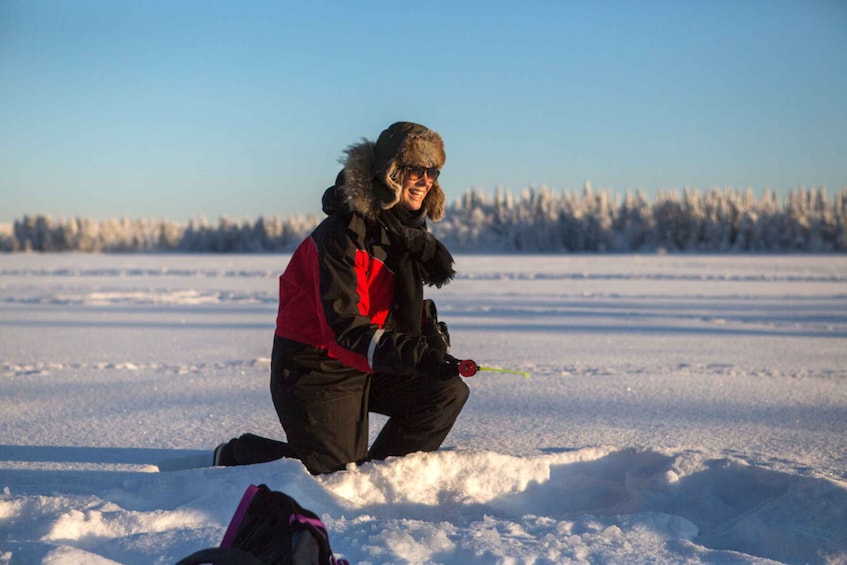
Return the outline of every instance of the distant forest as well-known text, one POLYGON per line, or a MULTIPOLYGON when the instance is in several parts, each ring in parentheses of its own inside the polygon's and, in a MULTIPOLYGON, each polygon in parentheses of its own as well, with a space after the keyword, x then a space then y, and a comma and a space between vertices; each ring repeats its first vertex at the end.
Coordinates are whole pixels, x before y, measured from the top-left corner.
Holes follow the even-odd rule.
MULTIPOLYGON (((444 220, 432 226, 434 232, 453 252, 476 253, 492 252, 557 253, 691 252, 714 253, 776 252, 847 253, 847 188, 830 198, 824 189, 796 189, 781 197, 769 190, 756 196, 752 190, 714 189, 704 192, 693 189, 660 192, 652 203, 641 190, 622 196, 592 189, 588 183, 581 191, 552 191, 545 188, 522 190, 519 195, 498 189, 493 196, 474 189, 447 207, 444 220)), ((314 216, 271 216, 237 221, 221 216, 214 225, 203 218, 182 223, 169 220, 127 219, 94 220, 85 218, 55 219, 47 215, 26 215, 4 232, 0 230, 0 251, 11 252, 171 252, 194 253, 291 253, 321 219, 314 216)))

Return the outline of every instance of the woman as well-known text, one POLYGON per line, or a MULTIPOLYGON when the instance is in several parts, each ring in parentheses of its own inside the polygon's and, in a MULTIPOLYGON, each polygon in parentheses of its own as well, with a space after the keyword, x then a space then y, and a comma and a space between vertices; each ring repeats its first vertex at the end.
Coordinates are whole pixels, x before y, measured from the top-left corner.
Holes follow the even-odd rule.
POLYGON ((322 203, 327 217, 297 249, 280 280, 280 298, 271 364, 271 395, 288 440, 287 444, 248 434, 222 445, 215 451, 215 463, 227 465, 249 464, 288 456, 299 458, 313 475, 343 469, 350 463, 439 449, 469 396, 468 388, 458 375, 458 361, 447 353, 449 338, 445 325, 436 320, 434 303, 423 300, 423 285, 441 287, 454 277, 452 255, 427 229, 426 218, 437 221, 443 217, 445 197, 437 179, 446 157, 440 135, 417 123, 397 122, 382 132, 376 142, 365 140, 349 147, 336 183, 325 192, 322 203), (368 449, 368 412, 384 414, 390 418, 368 449))

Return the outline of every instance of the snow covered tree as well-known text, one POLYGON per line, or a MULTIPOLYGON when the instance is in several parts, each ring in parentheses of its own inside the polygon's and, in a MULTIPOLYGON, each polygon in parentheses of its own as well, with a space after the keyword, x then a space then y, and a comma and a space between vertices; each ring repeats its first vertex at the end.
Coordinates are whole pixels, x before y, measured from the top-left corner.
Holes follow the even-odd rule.
MULTIPOLYGON (((544 186, 526 188, 516 199, 509 190, 498 187, 493 196, 473 189, 448 207, 445 220, 432 226, 434 233, 456 252, 645 252, 664 250, 675 252, 847 252, 847 187, 830 199, 824 189, 794 189, 781 200, 773 191, 765 190, 757 201, 752 190, 713 189, 705 193, 687 187, 683 192, 661 191, 652 204, 642 190, 620 197, 606 190, 595 190, 587 182, 581 192, 565 190, 556 194, 544 186)), ((0 251, 169 252, 253 253, 292 251, 320 221, 314 216, 244 218, 239 222, 222 215, 215 227, 202 217, 182 224, 166 220, 132 219, 122 218, 97 221, 88 218, 54 219, 48 215, 26 215, 0 234, 0 251)))

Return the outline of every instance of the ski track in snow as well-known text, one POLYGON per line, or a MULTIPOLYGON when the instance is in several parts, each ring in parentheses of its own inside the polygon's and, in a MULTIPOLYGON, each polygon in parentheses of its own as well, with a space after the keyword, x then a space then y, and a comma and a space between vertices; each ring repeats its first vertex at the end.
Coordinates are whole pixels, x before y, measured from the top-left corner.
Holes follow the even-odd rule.
POLYGON ((236 360, 212 363, 178 364, 174 365, 162 363, 106 362, 88 363, 36 363, 19 365, 4 361, 0 365, 0 376, 5 377, 34 376, 45 376, 64 371, 124 371, 152 373, 174 375, 205 374, 212 371, 228 371, 239 372, 256 368, 269 370, 270 364, 270 358, 257 358, 250 360, 236 360))
MULTIPOLYGON (((201 547, 217 545, 246 485, 263 483, 291 494, 326 520, 335 552, 355 563, 845 563, 847 553, 847 259, 840 257, 484 256, 459 258, 459 278, 436 295, 440 316, 449 322, 455 345, 485 364, 530 372, 532 377, 480 375, 470 380, 472 398, 442 451, 370 463, 328 476, 312 477, 294 460, 240 468, 187 468, 207 460, 215 442, 248 430, 281 437, 267 394, 268 350, 276 304, 276 278, 287 256, 94 256, 66 255, 4 256, 0 284, 0 565, 31 564, 171 563, 201 547)), ((383 421, 374 416, 372 438, 383 421)))

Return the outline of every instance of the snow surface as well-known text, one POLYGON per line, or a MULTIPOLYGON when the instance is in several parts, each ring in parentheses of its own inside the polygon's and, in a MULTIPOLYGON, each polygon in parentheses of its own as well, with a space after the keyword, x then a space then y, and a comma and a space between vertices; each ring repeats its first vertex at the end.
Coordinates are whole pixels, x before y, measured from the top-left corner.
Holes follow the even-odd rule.
MULTIPOLYGON (((469 380, 472 396, 442 451, 363 465, 329 476, 312 477, 293 459, 240 468, 184 468, 190 460, 208 461, 216 443, 247 431, 284 439, 268 394, 268 368, 278 277, 288 256, 11 254, 0 256, 0 564, 172 563, 197 549, 217 545, 245 488, 252 482, 287 492, 325 518, 336 554, 356 563, 845 563, 847 552, 847 256, 459 256, 457 281, 432 295, 450 328, 456 354, 489 366, 529 371, 532 377, 484 372, 469 380)), ((372 438, 384 420, 372 419, 372 438)))

